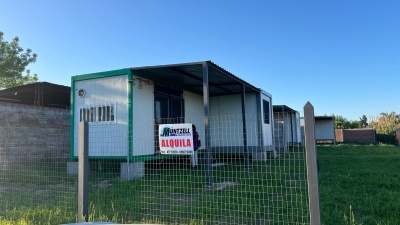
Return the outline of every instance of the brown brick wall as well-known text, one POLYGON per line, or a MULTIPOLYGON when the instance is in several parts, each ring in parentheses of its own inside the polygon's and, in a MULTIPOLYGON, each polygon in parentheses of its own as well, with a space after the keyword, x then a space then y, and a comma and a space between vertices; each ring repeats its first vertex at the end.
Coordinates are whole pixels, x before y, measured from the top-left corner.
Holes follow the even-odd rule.
POLYGON ((343 129, 335 129, 335 134, 336 142, 343 142, 343 129))
POLYGON ((337 129, 335 130, 336 134, 336 141, 339 142, 375 142, 376 140, 375 129, 365 128, 361 129, 337 129))
POLYGON ((27 165, 35 162, 50 161, 67 161, 69 154, 70 124, 69 117, 69 111, 63 109, 39 107, 27 105, 6 103, 0 103, 0 169, 3 167, 11 168, 22 164, 27 165))
POLYGON ((400 129, 399 127, 396 131, 396 138, 399 146, 400 144, 400 129))

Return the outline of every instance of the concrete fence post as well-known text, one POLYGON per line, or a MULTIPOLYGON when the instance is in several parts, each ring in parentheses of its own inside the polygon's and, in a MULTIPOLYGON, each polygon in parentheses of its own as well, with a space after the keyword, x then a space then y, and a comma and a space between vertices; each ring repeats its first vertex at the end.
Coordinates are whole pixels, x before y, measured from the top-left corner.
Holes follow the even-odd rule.
POLYGON ((88 184, 89 172, 88 146, 88 138, 89 126, 87 121, 82 121, 79 125, 79 134, 78 159, 78 222, 88 222, 88 214, 89 216, 88 207, 88 202, 89 188, 88 184))
POLYGON ((317 167, 317 157, 316 146, 315 129, 315 125, 314 108, 310 102, 306 102, 308 103, 304 106, 304 117, 305 141, 306 157, 307 171, 308 189, 309 199, 310 221, 310 225, 321 225, 320 214, 319 193, 319 189, 317 167))

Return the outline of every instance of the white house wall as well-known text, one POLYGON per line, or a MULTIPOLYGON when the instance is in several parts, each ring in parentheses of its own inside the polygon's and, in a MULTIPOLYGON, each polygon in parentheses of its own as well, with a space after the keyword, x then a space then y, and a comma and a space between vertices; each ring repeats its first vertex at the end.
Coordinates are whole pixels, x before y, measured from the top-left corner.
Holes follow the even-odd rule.
POLYGON ((301 135, 300 117, 300 114, 297 112, 295 116, 296 132, 296 136, 295 134, 296 140, 294 140, 298 143, 302 143, 303 141, 301 135))
POLYGON ((187 91, 183 91, 184 102, 185 122, 186 123, 191 123, 195 124, 197 131, 199 135, 199 139, 203 141, 203 144, 205 139, 204 120, 204 111, 203 96, 192 93, 187 91))
POLYGON ((155 136, 154 115, 154 83, 151 81, 147 82, 142 82, 141 88, 139 88, 139 82, 135 79, 139 78, 137 76, 133 76, 134 82, 135 83, 132 87, 132 99, 133 121, 132 154, 133 156, 137 156, 154 154, 155 150, 155 136))
POLYGON ((266 95, 262 93, 261 96, 261 101, 260 103, 261 107, 261 111, 262 119, 261 117, 262 129, 262 134, 263 138, 264 146, 269 146, 273 145, 273 140, 272 123, 274 123, 273 116, 273 108, 271 102, 271 97, 266 95), (269 102, 269 107, 270 111, 268 116, 270 117, 269 119, 270 123, 269 124, 265 124, 264 121, 264 116, 266 116, 266 114, 263 110, 262 103, 263 105, 263 100, 265 100, 269 102))
POLYGON ((89 156, 103 156, 107 157, 120 156, 128 156, 128 121, 127 98, 127 75, 123 75, 119 76, 85 80, 79 81, 75 81, 74 118, 74 156, 78 156, 78 134, 80 118, 80 108, 96 107, 102 105, 115 105, 114 113, 115 122, 106 121, 104 122, 89 122, 89 156), (84 88, 85 92, 85 97, 79 97, 77 91, 84 88))
MULTIPOLYGON (((242 118, 241 95, 229 95, 227 96, 219 96, 210 98, 210 123, 211 145, 215 147, 236 146, 243 146, 243 129, 242 118)), ((247 144, 250 145, 257 146, 259 138, 258 135, 258 126, 257 114, 258 116, 256 94, 246 94, 245 98, 246 100, 246 112, 247 134, 247 144)))

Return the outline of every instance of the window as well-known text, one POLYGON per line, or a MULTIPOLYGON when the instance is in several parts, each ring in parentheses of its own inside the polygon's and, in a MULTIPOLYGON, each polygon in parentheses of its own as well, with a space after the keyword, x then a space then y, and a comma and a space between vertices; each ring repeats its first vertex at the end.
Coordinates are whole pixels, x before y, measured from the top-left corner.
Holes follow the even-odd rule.
POLYGON ((95 120, 96 107, 89 107, 87 108, 81 108, 80 111, 80 121, 94 122, 95 120))
POLYGON ((266 124, 270 124, 270 105, 268 101, 264 100, 263 101, 263 106, 264 122, 266 124))
POLYGON ((100 104, 102 105, 94 106, 87 106, 80 109, 80 121, 95 122, 102 122, 100 123, 107 122, 115 122, 115 104, 100 104))
POLYGON ((98 120, 99 122, 104 121, 114 121, 114 106, 110 105, 106 105, 108 106, 102 106, 98 107, 98 120))

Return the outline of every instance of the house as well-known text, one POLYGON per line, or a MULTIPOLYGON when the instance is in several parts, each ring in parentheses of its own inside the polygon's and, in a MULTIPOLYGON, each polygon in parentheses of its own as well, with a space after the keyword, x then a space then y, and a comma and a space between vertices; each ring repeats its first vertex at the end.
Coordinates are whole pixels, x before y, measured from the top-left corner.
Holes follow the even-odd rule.
POLYGON ((56 108, 69 109, 70 103, 70 87, 65 86, 51 83, 47 82, 37 82, 33 83, 0 90, 0 102, 6 102, 10 103, 19 104, 39 106, 45 107, 56 108))
POLYGON ((331 116, 315 116, 315 131, 316 141, 321 143, 325 143, 328 142, 334 144, 336 144, 335 130, 335 117, 331 116))
POLYGON ((302 139, 300 123, 300 116, 299 112, 285 105, 273 105, 274 121, 274 143, 276 151, 280 153, 288 152, 288 146, 293 146, 302 143, 302 139))
POLYGON ((0 153, 1 157, 0 170, 19 168, 45 161, 68 161, 69 157, 70 111, 69 112, 70 98, 70 87, 46 82, 38 82, 0 90, 0 153))
POLYGON ((275 155, 272 127, 273 116, 271 112, 272 95, 250 84, 210 61, 200 62, 129 68, 103 72, 73 76, 71 82, 71 137, 71 161, 76 160, 78 153, 77 135, 79 122, 84 120, 89 122, 89 158, 103 158, 126 159, 128 165, 121 163, 121 177, 125 169, 132 171, 133 165, 136 170, 143 170, 145 161, 169 156, 160 154, 157 134, 158 124, 191 123, 196 124, 204 149, 209 152, 216 153, 242 153, 250 155, 253 160, 265 160, 269 154, 275 155))

